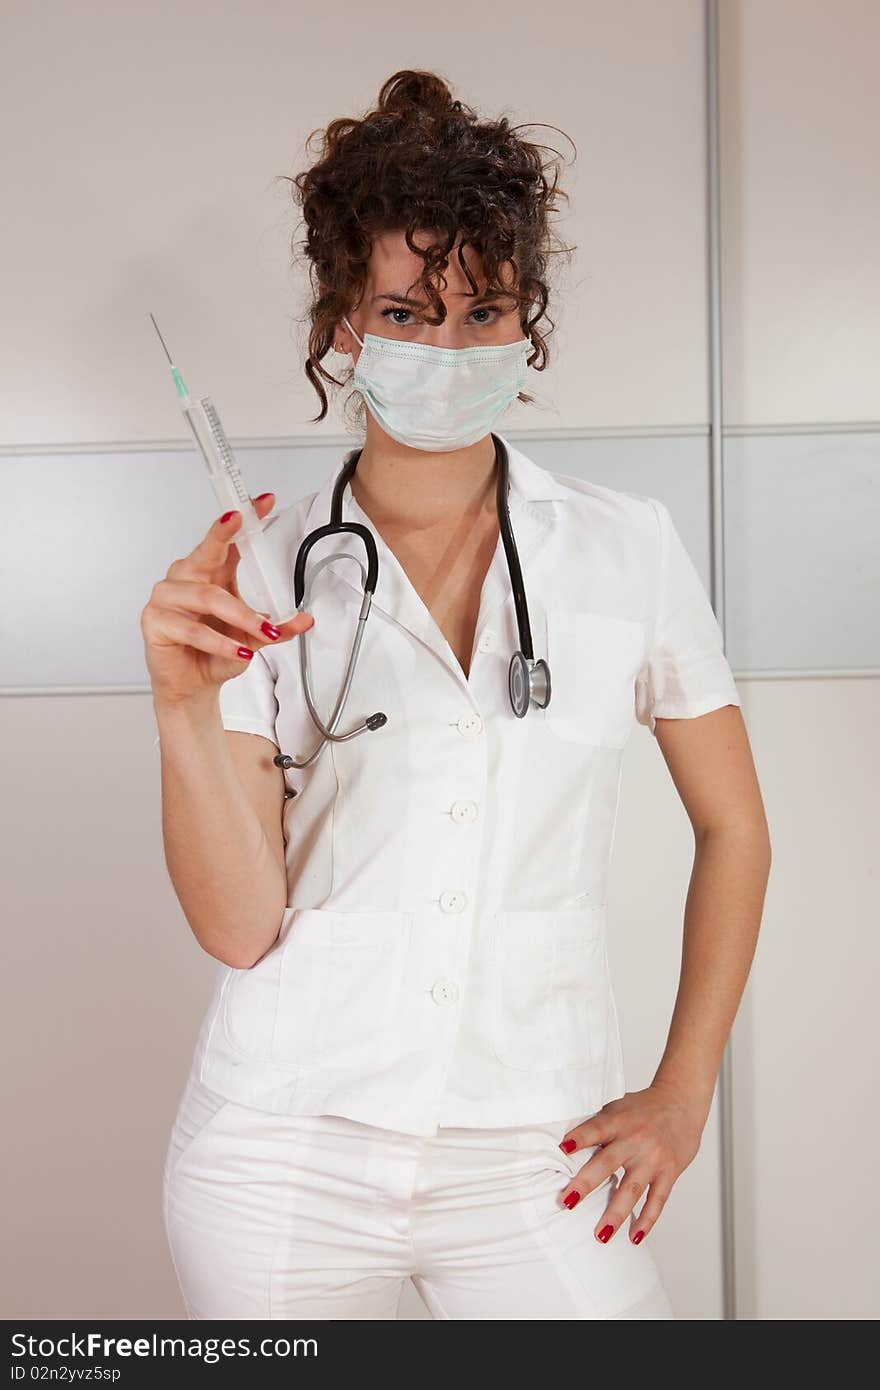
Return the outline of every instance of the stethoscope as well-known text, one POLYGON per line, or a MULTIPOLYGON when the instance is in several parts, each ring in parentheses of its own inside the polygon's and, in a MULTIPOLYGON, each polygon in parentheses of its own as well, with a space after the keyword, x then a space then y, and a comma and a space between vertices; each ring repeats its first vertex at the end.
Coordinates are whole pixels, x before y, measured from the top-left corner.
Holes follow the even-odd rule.
MULTIPOLYGON (((372 530, 357 522, 342 522, 343 491, 355 472, 362 450, 358 448, 348 457, 334 484, 331 507, 331 520, 306 536, 299 547, 294 568, 294 599, 297 612, 307 607, 312 581, 324 566, 344 557, 355 560, 362 572, 363 594, 356 632, 342 686, 328 723, 324 724, 315 706, 311 684, 306 630, 298 636, 302 685, 309 714, 322 738, 311 755, 301 761, 280 752, 273 762, 283 769, 307 767, 312 764, 329 741, 343 742, 388 723, 385 713, 376 712, 345 733, 335 732, 350 691, 359 652, 378 577, 378 554, 372 530), (325 536, 349 532, 362 539, 367 555, 367 569, 357 557, 346 552, 333 552, 316 563, 307 585, 305 572, 308 556, 313 546, 325 536)), ((543 709, 549 704, 551 691, 550 669, 544 658, 535 659, 525 589, 510 520, 508 498, 508 454, 504 442, 493 433, 497 471, 496 503, 501 537, 505 550, 518 625, 520 650, 514 652, 509 665, 508 684, 511 707, 518 718, 524 717, 531 702, 543 709)))

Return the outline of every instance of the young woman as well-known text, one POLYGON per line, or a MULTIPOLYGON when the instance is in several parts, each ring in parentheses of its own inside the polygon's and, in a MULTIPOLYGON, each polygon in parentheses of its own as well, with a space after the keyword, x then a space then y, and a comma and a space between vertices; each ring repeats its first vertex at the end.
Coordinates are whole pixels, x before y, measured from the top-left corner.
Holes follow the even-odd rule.
MULTIPOLYGON (((193 933, 220 966, 168 1147, 164 1178, 165 1228, 190 1318, 393 1319, 404 1280, 412 1279, 436 1319, 672 1318, 648 1240, 677 1179, 697 1154, 723 1051, 753 956, 770 861, 769 838, 737 693, 709 600, 663 503, 543 470, 494 429, 533 367, 545 366, 546 269, 557 184, 546 180, 539 147, 455 101, 439 76, 405 71, 386 82, 375 111, 327 127, 319 160, 297 179, 314 287, 307 373, 327 411, 325 355, 350 353, 365 435, 341 496, 341 521, 365 526, 377 544, 378 580, 339 734, 382 711, 385 724, 321 748, 290 639, 308 644, 315 709, 330 720, 363 602, 357 533, 324 534, 309 553, 308 609, 274 629, 237 588, 237 512, 224 515, 154 589, 142 618, 161 746, 164 839, 170 875, 193 933), (686 915, 681 978, 667 1044, 650 1085, 627 1091, 608 964, 605 901, 623 747, 635 720, 655 734, 694 828, 696 850, 686 915), (500 520, 506 502, 523 582, 516 586, 500 520)), ((269 520, 264 534, 289 576, 302 540, 330 518, 336 477, 269 520)))

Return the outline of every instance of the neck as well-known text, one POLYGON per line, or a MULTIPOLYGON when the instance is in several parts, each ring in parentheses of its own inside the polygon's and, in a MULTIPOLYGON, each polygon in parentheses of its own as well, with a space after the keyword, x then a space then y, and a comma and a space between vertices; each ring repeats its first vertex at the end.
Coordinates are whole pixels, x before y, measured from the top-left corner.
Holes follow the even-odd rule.
POLYGON ((495 512, 496 469, 494 443, 491 434, 468 448, 439 453, 415 449, 399 443, 385 433, 368 413, 366 440, 351 482, 352 496, 375 524, 399 525, 409 530, 426 530, 460 523, 463 517, 472 517, 475 522, 482 512, 495 512))

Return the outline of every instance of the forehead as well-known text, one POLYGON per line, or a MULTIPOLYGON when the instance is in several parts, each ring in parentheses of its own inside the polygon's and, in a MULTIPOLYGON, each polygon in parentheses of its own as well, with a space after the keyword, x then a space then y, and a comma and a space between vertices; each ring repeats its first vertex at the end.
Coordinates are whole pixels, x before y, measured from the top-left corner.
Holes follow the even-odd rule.
MULTIPOLYGON (((368 269, 368 280, 371 290, 375 293, 386 291, 404 293, 419 281, 424 265, 422 258, 407 247, 404 231, 381 232, 374 237, 368 269)), ((457 253, 460 242, 456 242, 445 273, 448 284, 447 293, 470 293, 470 286, 458 262, 457 253)), ((464 247, 463 256, 478 286, 483 283, 482 259, 471 245, 464 247)), ((417 245, 426 246, 430 244, 430 233, 418 231, 413 238, 417 245)))

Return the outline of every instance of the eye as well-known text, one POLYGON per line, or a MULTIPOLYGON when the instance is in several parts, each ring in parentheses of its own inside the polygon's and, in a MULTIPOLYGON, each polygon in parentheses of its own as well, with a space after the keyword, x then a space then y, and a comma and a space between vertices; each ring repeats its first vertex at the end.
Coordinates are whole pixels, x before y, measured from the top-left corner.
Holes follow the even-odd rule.
MULTIPOLYGON (((412 311, 400 306, 391 306, 381 311, 381 316, 398 327, 407 327, 412 326, 412 311), (398 318, 397 314, 403 316, 398 318)), ((469 317, 471 318, 475 315, 485 315, 490 317, 482 317, 475 320, 476 326, 480 327, 493 325, 504 311, 499 307, 487 305, 476 308, 469 317)))
POLYGON ((398 306, 393 306, 385 310, 381 311, 382 316, 387 318, 396 325, 403 327, 411 325, 403 320, 390 317, 398 314, 406 316, 411 316, 411 311, 405 308, 398 306))

